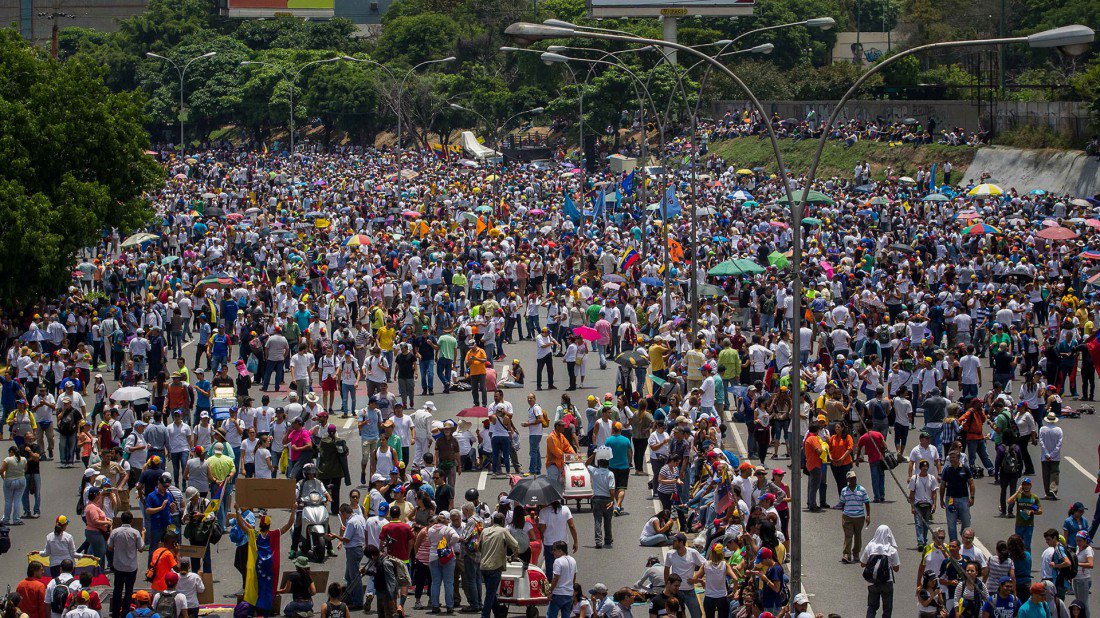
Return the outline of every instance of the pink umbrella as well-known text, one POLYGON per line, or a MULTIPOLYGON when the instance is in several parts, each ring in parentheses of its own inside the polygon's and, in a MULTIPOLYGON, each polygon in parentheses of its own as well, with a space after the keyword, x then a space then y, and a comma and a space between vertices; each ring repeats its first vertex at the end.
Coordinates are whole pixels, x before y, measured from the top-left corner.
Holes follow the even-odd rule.
POLYGON ((1085 225, 1096 229, 1100 229, 1100 220, 1092 218, 1085 220, 1085 225))
POLYGON ((1067 228, 1059 226, 1053 226, 1051 227, 1047 227, 1038 232, 1036 235, 1041 238, 1058 241, 1072 240, 1078 237, 1078 234, 1067 228))
POLYGON ((529 211, 528 210, 528 214, 536 216, 545 214, 545 211, 541 209, 536 208, 529 211))
POLYGON ((486 407, 482 406, 475 406, 461 410, 456 416, 466 418, 488 418, 488 411, 486 407))
POLYGON ((408 210, 403 212, 402 211, 402 215, 409 218, 416 218, 420 217, 420 213, 417 211, 408 210))
POLYGON ((578 336, 587 341, 595 341, 600 339, 600 334, 596 329, 586 326, 581 326, 573 329, 573 333, 578 336))
POLYGON ((770 224, 773 228, 774 227, 781 229, 787 229, 790 227, 787 223, 779 221, 771 221, 770 224))
POLYGON ((820 260, 820 265, 825 273, 828 279, 830 280, 834 277, 835 273, 834 267, 828 262, 824 260, 820 260))

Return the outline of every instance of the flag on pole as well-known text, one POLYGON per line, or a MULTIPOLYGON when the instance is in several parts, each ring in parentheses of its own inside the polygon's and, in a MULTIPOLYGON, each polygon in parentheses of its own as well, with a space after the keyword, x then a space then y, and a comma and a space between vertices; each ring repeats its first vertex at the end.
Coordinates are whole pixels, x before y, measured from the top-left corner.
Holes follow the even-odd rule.
POLYGON ((620 270, 625 271, 627 270, 640 259, 640 256, 634 248, 629 248, 622 256, 619 266, 620 270))
POLYGON ((936 164, 932 164, 929 176, 929 192, 935 191, 936 183, 935 184, 936 168, 936 164))
POLYGON ((623 193, 628 197, 632 197, 634 184, 635 171, 633 169, 622 181, 620 185, 623 193))
POLYGON ((581 214, 568 192, 566 192, 563 208, 563 213, 575 223, 578 223, 581 219, 582 215, 581 214))
POLYGON ((593 208, 593 219, 603 217, 606 206, 606 189, 601 189, 595 200, 593 208))
POLYGON ((676 262, 680 262, 684 260, 684 251, 682 245, 677 241, 669 237, 668 244, 670 261, 676 262))
POLYGON ((479 236, 481 233, 485 232, 488 228, 488 224, 484 217, 478 217, 476 224, 476 230, 475 234, 479 236))
POLYGON ((675 184, 668 186, 663 199, 661 208, 662 218, 666 220, 679 215, 683 211, 676 196, 675 189, 675 184))

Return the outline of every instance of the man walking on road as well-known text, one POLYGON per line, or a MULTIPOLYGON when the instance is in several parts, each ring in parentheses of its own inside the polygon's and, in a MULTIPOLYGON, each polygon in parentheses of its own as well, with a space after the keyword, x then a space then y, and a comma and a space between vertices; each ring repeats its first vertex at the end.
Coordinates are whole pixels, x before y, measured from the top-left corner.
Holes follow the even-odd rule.
POLYGON ((871 509, 869 505, 871 501, 865 489, 857 482, 857 473, 853 470, 846 474, 847 486, 841 490, 840 499, 840 506, 842 510, 842 525, 844 540, 841 563, 850 564, 854 559, 854 552, 862 543, 862 530, 870 525, 871 509))
POLYGON ((942 483, 939 490, 941 507, 946 510, 947 526, 950 541, 957 540, 959 527, 965 529, 971 526, 970 509, 974 503, 975 492, 973 476, 969 468, 962 466, 960 462, 960 454, 954 450, 949 456, 949 465, 942 472, 942 483))
POLYGON ((1057 500, 1057 495, 1060 477, 1060 462, 1062 458, 1063 430, 1056 424, 1060 421, 1052 411, 1044 419, 1043 427, 1039 431, 1039 439, 1041 454, 1041 469, 1045 495, 1047 499, 1057 500))
POLYGON ((504 513, 497 512, 492 515, 491 525, 485 528, 482 532, 480 545, 481 557, 481 572, 485 590, 480 618, 490 618, 493 608, 496 604, 497 595, 503 571, 507 563, 509 553, 518 552, 519 547, 517 542, 510 532, 504 527, 504 513))
POLYGON ((894 592, 894 576, 900 569, 900 559, 895 538, 887 525, 879 525, 873 538, 863 550, 860 556, 860 564, 865 569, 864 576, 868 583, 867 618, 875 618, 881 602, 883 618, 891 618, 894 592), (870 570, 871 576, 867 577, 870 570), (869 564, 872 568, 868 569, 869 564))

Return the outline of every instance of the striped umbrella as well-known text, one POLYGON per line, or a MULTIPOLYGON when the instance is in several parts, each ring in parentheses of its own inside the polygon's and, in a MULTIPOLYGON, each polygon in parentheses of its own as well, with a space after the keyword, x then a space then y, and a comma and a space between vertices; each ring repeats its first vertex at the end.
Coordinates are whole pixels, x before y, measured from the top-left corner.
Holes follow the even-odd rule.
POLYGON ((973 188, 967 193, 968 197, 982 199, 994 198, 1002 196, 1004 193, 1002 189, 996 185, 988 183, 983 183, 973 188))
POLYGON ((1081 253, 1079 257, 1083 259, 1100 260, 1100 251, 1096 250, 1086 250, 1081 253))
POLYGON ((977 223, 964 229, 963 232, 966 235, 973 235, 996 234, 1000 233, 999 229, 984 223, 977 223))
POLYGON ((365 235, 361 234, 357 234, 352 236, 345 242, 345 246, 361 246, 370 245, 371 241, 369 237, 365 235))

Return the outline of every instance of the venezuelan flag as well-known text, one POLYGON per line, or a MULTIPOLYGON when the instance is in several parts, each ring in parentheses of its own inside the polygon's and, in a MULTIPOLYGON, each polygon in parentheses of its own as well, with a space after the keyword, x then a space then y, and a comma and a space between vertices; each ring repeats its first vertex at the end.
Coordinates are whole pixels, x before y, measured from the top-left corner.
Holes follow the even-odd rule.
POLYGON ((635 249, 629 248, 622 256, 619 265, 620 270, 625 271, 641 258, 635 249))

